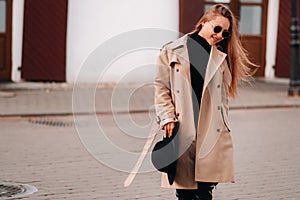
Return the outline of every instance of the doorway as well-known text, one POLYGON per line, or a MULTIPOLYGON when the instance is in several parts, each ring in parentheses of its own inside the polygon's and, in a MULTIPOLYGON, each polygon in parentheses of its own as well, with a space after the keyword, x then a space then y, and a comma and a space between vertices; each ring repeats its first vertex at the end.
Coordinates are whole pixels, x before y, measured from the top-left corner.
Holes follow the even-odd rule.
POLYGON ((12 65, 11 56, 12 58, 11 48, 12 28, 12 0, 0 0, 0 81, 11 81, 11 75, 12 65))
POLYGON ((24 17, 23 40, 22 57, 21 78, 27 81, 48 81, 65 82, 66 73, 66 42, 67 22, 68 0, 47 1, 35 0, 25 0, 24 9, 24 17))

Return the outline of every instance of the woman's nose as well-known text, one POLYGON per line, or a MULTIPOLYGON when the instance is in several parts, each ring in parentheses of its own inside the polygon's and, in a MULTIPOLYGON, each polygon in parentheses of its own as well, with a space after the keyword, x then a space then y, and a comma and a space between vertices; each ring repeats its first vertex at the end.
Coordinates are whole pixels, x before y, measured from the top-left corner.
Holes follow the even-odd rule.
POLYGON ((224 32, 222 30, 221 32, 217 34, 218 38, 222 38, 223 39, 222 33, 224 32))

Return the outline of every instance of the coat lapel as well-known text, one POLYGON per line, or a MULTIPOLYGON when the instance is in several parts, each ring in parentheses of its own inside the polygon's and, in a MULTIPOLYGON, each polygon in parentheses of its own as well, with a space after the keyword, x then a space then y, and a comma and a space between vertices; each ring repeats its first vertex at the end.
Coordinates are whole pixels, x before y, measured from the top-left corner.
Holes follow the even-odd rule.
POLYGON ((225 59, 227 55, 227 54, 224 53, 220 51, 214 46, 212 46, 209 60, 206 71, 204 87, 205 89, 217 71, 219 67, 220 67, 222 63, 225 59))

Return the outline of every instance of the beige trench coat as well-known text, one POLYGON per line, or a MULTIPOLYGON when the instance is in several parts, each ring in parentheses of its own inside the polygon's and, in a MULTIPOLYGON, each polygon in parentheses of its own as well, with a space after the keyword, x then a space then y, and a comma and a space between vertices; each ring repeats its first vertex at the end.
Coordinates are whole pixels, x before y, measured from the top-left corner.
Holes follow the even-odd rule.
POLYGON ((169 185, 166 173, 162 173, 162 186, 180 189, 193 189, 197 188, 197 182, 234 182, 233 155, 233 148, 231 135, 228 123, 228 88, 231 82, 231 75, 226 60, 226 54, 220 51, 214 46, 212 46, 206 72, 199 115, 198 128, 196 133, 194 122, 194 117, 192 99, 192 90, 190 76, 190 65, 187 47, 187 41, 188 35, 185 36, 165 45, 162 49, 158 58, 157 72, 154 82, 155 86, 155 104, 158 122, 162 126, 172 121, 179 122, 179 149, 181 156, 178 160, 176 178, 172 186, 169 185))

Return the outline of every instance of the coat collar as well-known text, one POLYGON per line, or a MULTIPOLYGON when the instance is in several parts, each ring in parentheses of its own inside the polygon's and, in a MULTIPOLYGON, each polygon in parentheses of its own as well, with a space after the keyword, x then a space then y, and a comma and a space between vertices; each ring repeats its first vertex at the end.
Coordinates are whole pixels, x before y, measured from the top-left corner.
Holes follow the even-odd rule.
POLYGON ((169 54, 169 65, 171 65, 173 63, 178 63, 182 64, 185 62, 189 62, 189 59, 187 45, 188 34, 187 34, 168 44, 167 45, 167 50, 171 50, 171 52, 169 54))
MULTIPOLYGON (((169 55, 169 66, 173 63, 181 63, 179 64, 190 63, 189 58, 187 46, 187 40, 189 36, 189 34, 187 34, 172 42, 167 45, 167 49, 171 51, 169 55)), ((208 63, 205 78, 205 85, 207 85, 210 81, 221 65, 224 61, 227 55, 227 54, 222 52, 218 50, 216 46, 212 46, 208 63)))

